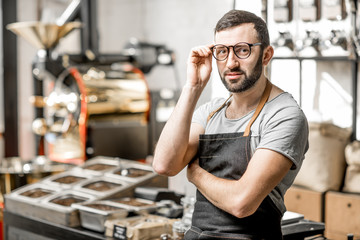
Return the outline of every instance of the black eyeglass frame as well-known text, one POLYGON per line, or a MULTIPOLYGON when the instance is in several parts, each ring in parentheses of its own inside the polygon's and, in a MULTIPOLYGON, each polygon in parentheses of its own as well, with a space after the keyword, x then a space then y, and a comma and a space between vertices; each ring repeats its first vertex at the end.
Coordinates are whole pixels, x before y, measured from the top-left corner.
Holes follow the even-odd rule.
POLYGON ((260 42, 251 44, 251 43, 244 42, 240 42, 234 45, 228 46, 221 44, 217 44, 212 47, 211 48, 212 54, 214 58, 218 61, 225 61, 228 57, 230 53, 230 48, 233 48, 234 55, 235 54, 239 59, 247 59, 251 54, 251 48, 254 46, 262 45, 262 43, 260 42), (246 57, 239 57, 236 53, 235 49, 234 48, 235 47, 240 44, 244 44, 248 45, 250 50, 248 56, 246 57), (217 58, 215 56, 214 49, 218 46, 222 46, 226 48, 228 52, 226 57, 224 59, 220 60, 217 58))

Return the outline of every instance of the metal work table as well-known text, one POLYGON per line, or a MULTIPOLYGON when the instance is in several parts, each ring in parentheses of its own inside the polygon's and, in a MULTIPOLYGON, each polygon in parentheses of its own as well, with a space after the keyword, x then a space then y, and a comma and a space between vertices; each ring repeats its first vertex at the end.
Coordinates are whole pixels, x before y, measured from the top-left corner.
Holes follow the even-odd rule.
POLYGON ((4 210, 4 216, 3 220, 4 230, 4 240, 18 240, 22 239, 35 240, 44 240, 57 239, 62 240, 66 239, 77 240, 112 240, 113 238, 106 237, 104 234, 88 230, 81 227, 70 227, 53 223, 36 218, 27 217, 23 216, 4 210))

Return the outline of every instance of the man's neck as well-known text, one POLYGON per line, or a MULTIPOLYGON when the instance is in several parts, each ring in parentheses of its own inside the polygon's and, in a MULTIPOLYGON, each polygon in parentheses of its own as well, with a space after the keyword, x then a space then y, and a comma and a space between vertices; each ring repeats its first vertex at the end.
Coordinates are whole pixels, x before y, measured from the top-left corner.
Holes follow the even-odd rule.
POLYGON ((233 97, 226 111, 226 117, 230 119, 236 119, 240 118, 244 116, 248 113, 256 108, 259 103, 266 86, 267 80, 263 75, 262 79, 261 77, 252 88, 244 92, 237 93, 233 93, 233 97))

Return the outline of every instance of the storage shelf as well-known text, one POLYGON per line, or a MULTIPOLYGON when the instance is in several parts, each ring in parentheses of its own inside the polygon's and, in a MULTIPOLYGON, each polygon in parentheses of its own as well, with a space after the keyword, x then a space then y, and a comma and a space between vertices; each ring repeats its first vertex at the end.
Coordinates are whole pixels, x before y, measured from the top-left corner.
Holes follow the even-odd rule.
POLYGON ((274 60, 297 60, 301 61, 305 60, 324 61, 345 61, 356 62, 359 61, 355 58, 353 58, 345 56, 324 56, 308 57, 290 56, 289 57, 281 56, 277 56, 272 58, 274 60))
MULTIPOLYGON (((299 61, 300 66, 299 70, 300 78, 300 85, 299 89, 300 103, 299 103, 301 107, 302 103, 302 62, 307 60, 336 62, 334 61, 348 61, 351 65, 351 73, 352 93, 353 100, 352 103, 352 133, 351 140, 356 140, 357 138, 356 134, 357 128, 357 98, 358 92, 357 94, 358 82, 358 70, 359 58, 356 56, 320 56, 310 57, 288 56, 289 57, 282 56, 277 56, 272 58, 272 60, 295 60, 299 61)), ((271 68, 270 71, 271 73, 271 68)))

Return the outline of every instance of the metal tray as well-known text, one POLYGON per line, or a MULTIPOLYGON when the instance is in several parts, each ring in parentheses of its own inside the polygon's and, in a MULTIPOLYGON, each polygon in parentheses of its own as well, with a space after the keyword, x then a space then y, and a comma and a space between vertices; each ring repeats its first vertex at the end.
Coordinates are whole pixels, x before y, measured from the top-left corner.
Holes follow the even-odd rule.
POLYGON ((6 210, 21 215, 29 217, 33 217, 45 220, 51 222, 60 224, 72 227, 76 227, 80 225, 79 215, 77 210, 71 207, 58 205, 59 204, 51 203, 50 201, 57 198, 71 194, 80 198, 85 201, 95 200, 95 196, 83 193, 74 192, 70 190, 62 191, 56 191, 52 194, 42 197, 36 200, 34 198, 33 200, 18 194, 28 190, 35 189, 41 186, 45 188, 51 188, 51 186, 47 186, 43 184, 36 184, 36 183, 27 186, 5 196, 5 206, 6 210))
POLYGON ((71 205, 76 202, 77 203, 81 203, 96 200, 96 196, 72 190, 65 190, 47 198, 43 199, 40 203, 43 208, 44 208, 44 212, 41 214, 40 218, 47 220, 51 222, 60 224, 72 227, 80 226, 80 221, 79 214, 78 210, 72 207, 71 205))
POLYGON ((152 213, 156 211, 159 206, 156 202, 144 199, 139 198, 125 197, 124 198, 112 199, 107 200, 113 202, 122 207, 129 210, 140 214, 146 213, 152 213))
POLYGON ((87 180, 78 185, 74 186, 74 190, 76 190, 96 196, 100 199, 109 198, 119 196, 118 194, 128 190, 131 185, 127 182, 121 180, 103 176, 99 177, 95 177, 87 180))
POLYGON ((120 205, 110 201, 102 200, 98 201, 94 201, 85 203, 80 203, 72 204, 72 208, 73 207, 79 210, 80 214, 81 226, 88 229, 100 232, 104 232, 105 228, 104 224, 106 220, 126 218, 128 215, 128 210, 124 208, 120 205))
POLYGON ((105 172, 105 176, 122 179, 122 180, 135 183, 143 182, 148 180, 158 175, 153 171, 153 168, 149 165, 127 160, 122 160, 119 167, 110 171, 106 173, 105 172))
POLYGON ((33 184, 26 185, 24 186, 16 189, 9 194, 8 193, 8 198, 12 198, 32 203, 36 203, 47 197, 56 193, 60 190, 59 189, 53 188, 45 184, 39 183, 35 183, 33 184))
POLYGON ((38 217, 42 210, 41 208, 40 201, 46 197, 54 195, 58 191, 44 184, 34 183, 35 184, 27 185, 17 189, 10 193, 5 195, 5 209, 12 212, 20 215, 34 217, 38 217), (50 193, 45 195, 40 196, 41 194, 37 197, 36 191, 38 190, 50 193))
POLYGON ((80 184, 90 178, 90 176, 89 175, 85 175, 83 172, 74 170, 71 170, 64 172, 44 178, 41 182, 50 186, 63 189, 70 189, 74 187, 75 185, 80 184))
POLYGON ((74 170, 80 171, 86 174, 89 174, 95 176, 101 176, 106 172, 110 171, 120 166, 120 163, 121 159, 119 158, 114 158, 102 156, 98 156, 88 160, 82 165, 74 168, 74 170))

